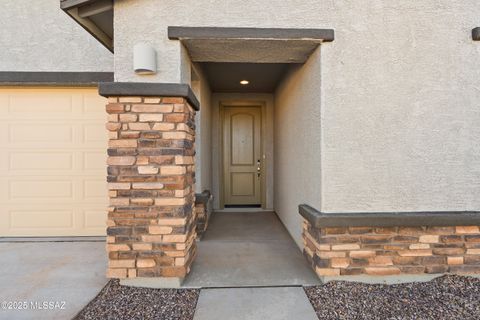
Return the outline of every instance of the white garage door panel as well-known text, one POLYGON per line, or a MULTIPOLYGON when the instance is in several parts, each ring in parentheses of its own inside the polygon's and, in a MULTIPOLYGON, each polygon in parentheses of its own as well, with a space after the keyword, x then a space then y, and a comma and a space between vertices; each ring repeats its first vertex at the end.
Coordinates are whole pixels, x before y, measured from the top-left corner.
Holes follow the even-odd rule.
POLYGON ((87 170, 103 170, 105 169, 106 157, 105 151, 99 152, 92 151, 88 151, 84 153, 84 169, 87 170))
POLYGON ((31 228, 45 228, 49 229, 54 228, 73 228, 73 211, 11 211, 10 217, 11 219, 11 227, 16 229, 31 228))
POLYGON ((84 183, 84 188, 83 190, 85 199, 92 200, 100 199, 103 202, 105 198, 109 197, 108 196, 104 178, 103 180, 95 180, 91 179, 93 180, 85 180, 84 183))
POLYGON ((0 187, 0 236, 84 236, 105 235, 106 208, 108 204, 107 189, 105 178, 107 134, 104 128, 106 120, 105 107, 106 100, 99 96, 96 88, 24 88, 0 87, 0 187))
POLYGON ((53 197, 53 201, 60 200, 61 197, 63 200, 72 199, 73 197, 73 190, 72 181, 46 181, 42 180, 34 181, 17 181, 13 180, 15 181, 10 181, 9 192, 10 199, 26 199, 37 198, 44 199, 51 202, 53 197))
POLYGON ((89 144, 94 143, 96 143, 94 145, 100 144, 104 143, 105 139, 104 137, 105 135, 105 124, 95 125, 91 124, 89 125, 85 125, 83 128, 84 132, 83 133, 84 142, 89 144))
POLYGON ((105 228, 105 224, 104 211, 100 211, 90 210, 91 211, 86 211, 84 212, 85 222, 85 226, 89 228, 96 228, 100 230, 104 230, 105 228))
POLYGON ((25 113, 30 114, 34 107, 38 113, 42 113, 38 116, 44 117, 49 113, 72 113, 72 96, 66 90, 56 90, 54 97, 50 93, 52 90, 43 91, 42 89, 35 89, 28 91, 19 89, 22 91, 11 92, 9 93, 10 103, 7 110, 11 113, 25 113))
POLYGON ((37 152, 20 152, 12 151, 10 154, 10 159, 9 161, 10 165, 9 170, 39 170, 37 169, 45 170, 57 170, 61 169, 66 170, 72 170, 72 154, 68 153, 62 153, 53 151, 49 153, 37 152), (33 158, 36 161, 32 161, 33 158))
POLYGON ((73 131, 71 125, 63 124, 45 124, 31 123, 25 124, 18 123, 9 125, 10 137, 9 141, 11 144, 35 142, 42 142, 50 144, 54 144, 58 142, 72 142, 73 131))

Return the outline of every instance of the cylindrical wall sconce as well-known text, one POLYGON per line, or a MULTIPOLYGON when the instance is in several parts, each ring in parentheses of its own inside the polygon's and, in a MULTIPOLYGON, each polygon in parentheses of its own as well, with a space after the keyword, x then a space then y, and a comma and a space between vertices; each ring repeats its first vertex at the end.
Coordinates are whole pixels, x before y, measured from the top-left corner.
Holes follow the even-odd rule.
POLYGON ((480 27, 477 27, 472 30, 472 39, 475 41, 480 41, 480 27))
POLYGON ((135 73, 142 75, 154 74, 157 72, 156 61, 156 52, 154 48, 147 44, 139 43, 134 46, 133 55, 133 59, 134 69, 135 73))

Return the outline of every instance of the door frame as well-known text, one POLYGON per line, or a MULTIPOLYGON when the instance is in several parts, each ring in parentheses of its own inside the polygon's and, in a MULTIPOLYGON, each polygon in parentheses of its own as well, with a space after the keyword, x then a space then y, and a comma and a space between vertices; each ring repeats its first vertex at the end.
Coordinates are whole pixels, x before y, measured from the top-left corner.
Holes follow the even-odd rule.
POLYGON ((262 160, 261 165, 262 174, 260 183, 261 187, 261 209, 266 209, 266 169, 270 163, 270 159, 266 157, 265 149, 266 137, 266 105, 265 101, 241 99, 235 99, 233 100, 220 100, 219 113, 220 145, 220 155, 219 168, 220 172, 219 177, 219 186, 220 198, 219 196, 220 209, 225 209, 224 192, 225 175, 224 164, 224 131, 225 109, 229 107, 255 107, 260 108, 261 114, 261 143, 260 147, 262 160))

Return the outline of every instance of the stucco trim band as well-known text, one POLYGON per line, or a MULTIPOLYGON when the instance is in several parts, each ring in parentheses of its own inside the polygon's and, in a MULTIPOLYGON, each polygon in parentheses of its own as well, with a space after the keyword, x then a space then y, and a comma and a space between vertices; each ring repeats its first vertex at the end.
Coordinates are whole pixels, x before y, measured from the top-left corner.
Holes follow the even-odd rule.
POLYGON ((6 71, 0 71, 0 85, 16 86, 19 85, 25 86, 26 85, 38 85, 61 86, 69 85, 74 86, 97 86, 99 82, 113 81, 114 77, 113 72, 28 72, 6 71))
POLYGON ((330 42, 334 40, 334 29, 311 29, 289 28, 233 28, 211 27, 192 27, 170 26, 168 28, 168 36, 170 40, 191 39, 262 39, 285 40, 317 40, 325 42, 330 42))
POLYGON ((480 27, 477 27, 472 30, 472 39, 475 41, 480 41, 480 27))
POLYGON ((164 83, 151 83, 129 82, 103 82, 99 84, 99 95, 106 97, 135 96, 156 96, 181 97, 185 98, 197 112, 200 108, 200 103, 188 84, 164 83))
POLYGON ((362 212, 340 213, 329 213, 321 212, 305 204, 299 205, 299 213, 304 218, 315 228, 336 227, 390 227, 401 226, 405 227, 418 226, 469 226, 480 225, 480 211, 435 211, 413 212, 362 212))

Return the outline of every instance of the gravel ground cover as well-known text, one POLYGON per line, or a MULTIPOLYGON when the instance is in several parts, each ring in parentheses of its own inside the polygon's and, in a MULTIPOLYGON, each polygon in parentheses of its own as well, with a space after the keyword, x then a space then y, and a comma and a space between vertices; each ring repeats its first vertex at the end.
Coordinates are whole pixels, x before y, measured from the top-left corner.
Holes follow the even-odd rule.
POLYGON ((480 279, 451 275, 440 277, 428 282, 391 285, 365 284, 339 281, 330 282, 320 286, 306 287, 305 291, 317 314, 320 319, 433 319, 437 320, 444 319, 480 319, 480 279))
POLYGON ((73 319, 78 320, 90 320, 103 319, 122 320, 134 320, 138 319, 147 320, 151 319, 172 320, 192 320, 200 291, 201 290, 187 289, 159 289, 139 288, 120 286, 119 280, 110 280, 94 300, 93 300, 73 319))

